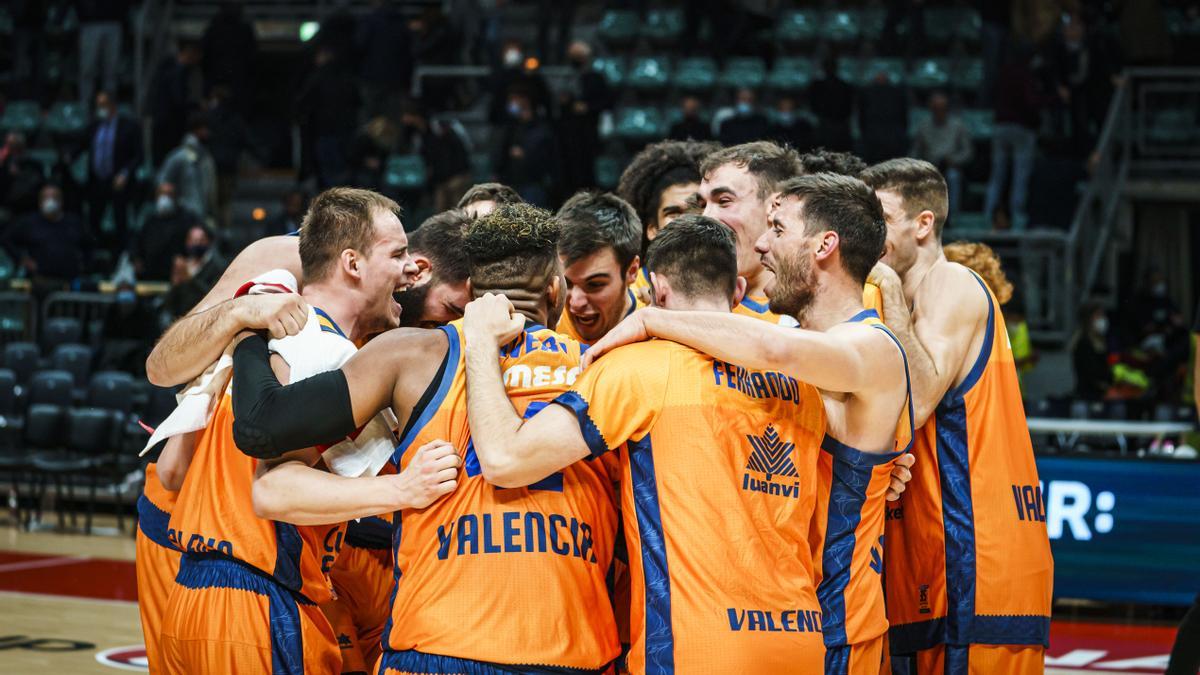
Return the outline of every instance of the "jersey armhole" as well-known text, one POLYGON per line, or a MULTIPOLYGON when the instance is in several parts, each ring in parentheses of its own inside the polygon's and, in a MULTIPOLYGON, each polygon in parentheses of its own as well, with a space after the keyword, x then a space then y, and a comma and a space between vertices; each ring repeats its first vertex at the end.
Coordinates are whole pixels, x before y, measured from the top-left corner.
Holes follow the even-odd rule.
POLYGON ((435 375, 430 381, 410 413, 403 429, 399 436, 400 442, 392 456, 398 471, 403 453, 416 435, 428 421, 444 397, 457 368, 459 357, 459 348, 457 332, 448 327, 438 327, 445 332, 449 345, 435 375))

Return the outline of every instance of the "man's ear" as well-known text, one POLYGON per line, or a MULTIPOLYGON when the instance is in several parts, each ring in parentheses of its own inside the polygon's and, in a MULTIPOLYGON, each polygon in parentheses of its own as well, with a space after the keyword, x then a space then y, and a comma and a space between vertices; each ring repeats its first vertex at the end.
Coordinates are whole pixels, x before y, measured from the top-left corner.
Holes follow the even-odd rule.
POLYGON ((731 308, 739 305, 744 297, 748 287, 748 283, 746 278, 742 276, 737 276, 735 283, 735 289, 732 300, 731 308))
POLYGON ((352 278, 357 279, 361 279, 361 271, 360 267, 362 263, 360 255, 356 250, 347 248, 342 251, 339 257, 339 264, 343 271, 352 278))
POLYGON ((669 282, 666 278, 651 271, 649 274, 652 292, 652 300, 655 307, 665 307, 671 294, 671 290, 669 282))
POLYGON ((918 241, 923 241, 927 238, 934 235, 935 231, 936 217, 932 211, 928 210, 923 210, 916 218, 916 234, 918 241))
POLYGON ((429 282, 432 278, 432 264, 429 258, 423 254, 413 253, 411 257, 414 263, 418 267, 418 272, 414 280, 414 286, 420 286, 429 282))
POLYGON ((837 232, 830 230, 822 233, 819 245, 815 253, 818 261, 822 261, 828 259, 839 246, 840 240, 837 232))
POLYGON ((635 255, 635 256, 625 271, 625 284, 627 287, 632 285, 636 280, 640 267, 640 256, 635 255))
POLYGON ((556 274, 551 276, 547 291, 547 298, 551 307, 557 306, 561 291, 561 276, 556 274))

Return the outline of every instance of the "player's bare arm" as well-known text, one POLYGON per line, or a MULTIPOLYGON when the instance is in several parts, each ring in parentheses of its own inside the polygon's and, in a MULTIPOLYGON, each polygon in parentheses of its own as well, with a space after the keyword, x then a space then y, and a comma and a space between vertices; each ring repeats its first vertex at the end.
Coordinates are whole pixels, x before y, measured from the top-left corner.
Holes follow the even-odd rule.
POLYGON ((196 436, 197 432, 191 432, 172 437, 167 440, 156 464, 158 480, 164 489, 174 492, 181 489, 194 454, 196 436))
POLYGON ((965 366, 979 350, 987 316, 987 302, 977 282, 967 269, 953 263, 943 262, 933 266, 917 291, 912 311, 904 299, 899 280, 895 272, 881 264, 877 265, 869 280, 879 286, 883 297, 885 323, 901 341, 909 360, 915 421, 918 427, 924 424, 947 392, 964 377, 965 366))
POLYGON ((188 314, 194 314, 210 308, 233 296, 239 287, 248 280, 274 269, 284 269, 291 273, 298 281, 302 281, 302 273, 298 247, 299 238, 295 236, 270 236, 253 242, 240 252, 229 265, 216 284, 188 314))
POLYGON ((500 369, 500 348, 520 333, 525 320, 505 297, 488 293, 467 305, 464 316, 465 358, 467 371, 468 417, 472 429, 487 430, 472 437, 482 473, 487 481, 500 487, 522 487, 536 482, 589 455, 589 450, 573 414, 561 406, 551 404, 526 421, 518 415, 506 393, 500 369))

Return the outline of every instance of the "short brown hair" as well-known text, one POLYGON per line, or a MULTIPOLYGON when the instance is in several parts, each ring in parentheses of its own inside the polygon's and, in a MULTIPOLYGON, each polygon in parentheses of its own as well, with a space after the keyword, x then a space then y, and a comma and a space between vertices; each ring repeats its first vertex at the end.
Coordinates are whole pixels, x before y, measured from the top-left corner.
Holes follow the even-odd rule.
POLYGON ((831 230, 838 234, 840 257, 843 267, 859 285, 865 283, 867 276, 884 252, 887 230, 880 202, 872 189, 859 179, 832 173, 820 173, 800 177, 787 181, 780 186, 782 198, 795 197, 800 199, 803 217, 808 225, 806 234, 811 234, 816 227, 831 230))
POLYGON ((570 265, 607 247, 612 248, 615 257, 623 273, 640 251, 642 225, 632 206, 623 199, 611 193, 582 191, 575 194, 564 203, 555 216, 561 227, 558 243, 559 255, 570 265))
POLYGON ((343 250, 352 249, 367 254, 375 236, 373 219, 376 212, 385 211, 401 217, 401 207, 393 200, 371 190, 341 187, 335 187, 318 194, 312 201, 303 220, 299 236, 299 251, 303 276, 306 283, 321 281, 327 277, 343 250))
POLYGON ((762 200, 777 190, 779 183, 804 173, 798 152, 790 148, 768 141, 756 141, 718 150, 707 155, 700 164, 701 177, 706 177, 721 166, 732 164, 745 169, 755 178, 758 186, 757 195, 762 200))
POLYGON ((948 213, 948 193, 945 179, 933 164, 923 160, 905 157, 892 159, 873 165, 861 173, 860 178, 875 190, 893 190, 902 198, 906 215, 911 219, 926 209, 935 215, 935 236, 940 240, 948 213))
POLYGON ((499 183, 492 182, 473 185, 460 199, 456 206, 460 210, 473 203, 481 201, 494 201, 497 205, 524 202, 516 190, 509 186, 499 183))
POLYGON ((697 214, 686 214, 677 218, 661 230, 658 236, 648 245, 647 266, 650 271, 668 278, 673 289, 688 298, 694 299, 715 296, 731 297, 736 289, 737 266, 736 236, 733 230, 713 219, 697 214))

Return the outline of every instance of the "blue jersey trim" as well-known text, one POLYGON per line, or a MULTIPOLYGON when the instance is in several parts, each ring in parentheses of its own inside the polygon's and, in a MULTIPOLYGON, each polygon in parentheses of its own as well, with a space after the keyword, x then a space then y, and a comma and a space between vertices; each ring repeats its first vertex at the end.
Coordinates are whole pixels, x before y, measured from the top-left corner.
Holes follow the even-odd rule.
MULTIPOLYGON (((402 575, 398 562, 398 553, 401 543, 402 529, 401 525, 402 519, 402 512, 398 510, 393 515, 393 526, 391 544, 391 549, 393 565, 393 582, 388 604, 389 610, 381 636, 381 647, 386 655, 389 646, 394 626, 394 608, 400 580, 402 575)), ((381 665, 380 672, 382 673, 384 669, 381 665)))
POLYGON ((971 643, 988 644, 1039 645, 1049 647, 1050 617, 1029 615, 997 616, 993 615, 975 615, 971 643))
POLYGON ((389 669, 400 672, 435 674, 482 675, 600 675, 607 672, 607 667, 598 669, 588 669, 560 666, 521 664, 504 664, 459 658, 443 655, 423 653, 415 650, 396 651, 384 650, 378 672, 382 673, 389 669))
MULTIPOLYGON (((438 330, 444 331, 448 340, 448 351, 446 357, 446 365, 436 392, 419 413, 416 422, 410 425, 407 432, 393 454, 392 461, 399 467, 404 453, 424 427, 437 412, 445 398, 458 370, 461 349, 459 336, 457 330, 451 326, 439 326, 438 330)), ((418 414, 415 409, 412 414, 418 414)))
POLYGON ((608 452, 609 448, 602 435, 590 416, 588 403, 581 395, 574 391, 568 390, 554 399, 553 403, 563 406, 574 413, 585 441, 593 457, 598 457, 608 452))
POLYGON ((988 363, 992 350, 994 339, 995 317, 995 307, 990 294, 985 284, 979 276, 971 272, 983 292, 988 303, 988 314, 984 340, 979 353, 969 373, 959 385, 947 392, 944 400, 951 400, 963 397, 976 383, 982 375, 988 363))
POLYGON ((300 559, 303 548, 303 541, 296 526, 292 524, 277 521, 273 521, 276 540, 276 558, 273 576, 288 589, 298 592, 302 589, 302 577, 299 569, 300 559))
POLYGON ((169 539, 167 534, 169 527, 170 514, 162 510, 143 494, 137 500, 138 528, 149 540, 158 545, 176 551, 180 551, 169 539))
POLYGON ((834 457, 836 461, 842 462, 854 469, 866 468, 869 473, 872 468, 889 462, 903 454, 906 451, 896 451, 880 453, 866 452, 845 444, 827 434, 822 438, 821 449, 834 457))
POLYGON ((746 296, 744 296, 739 304, 759 314, 766 314, 769 310, 769 305, 757 302, 746 296))
POLYGON ((862 508, 865 502, 874 464, 865 464, 872 457, 867 453, 859 453, 854 457, 865 461, 859 464, 839 460, 836 454, 833 462, 826 527, 822 556, 822 579, 817 591, 822 610, 823 635, 826 647, 847 644, 846 625, 846 603, 845 592, 850 580, 853 554, 857 544, 855 532, 861 520, 862 508))
POLYGON ((824 671, 825 675, 850 675, 850 664, 852 648, 848 645, 837 646, 827 647, 825 655, 825 667, 824 671))
POLYGON ((875 324, 875 327, 880 330, 894 342, 901 354, 904 367, 906 386, 906 404, 908 416, 910 440, 902 452, 910 451, 915 441, 917 431, 915 425, 915 413, 912 395, 912 390, 910 369, 905 349, 897 337, 886 326, 875 324))
POLYGON ((946 642, 953 644, 968 644, 974 612, 976 580, 975 535, 965 403, 960 398, 951 405, 941 404, 937 412, 936 423, 938 467, 940 471, 943 519, 945 534, 947 615, 946 642))
POLYGON ((323 318, 331 325, 327 326, 321 323, 321 329, 326 332, 331 332, 336 334, 345 339, 349 339, 344 332, 332 317, 323 310, 314 306, 313 309, 316 315, 321 318, 323 318))
POLYGON ((633 312, 637 310, 637 297, 635 293, 631 289, 627 288, 627 295, 630 305, 629 310, 625 313, 624 317, 630 316, 633 312))
POLYGON ((671 585, 657 485, 653 451, 650 436, 640 441, 629 441, 628 446, 633 497, 638 525, 644 581, 645 609, 645 671, 649 674, 674 673, 674 646, 671 603, 671 585))
POLYGON ((937 618, 931 620, 902 624, 892 624, 889 628, 889 651, 894 655, 911 654, 922 650, 929 649, 945 642, 946 618, 937 618))
POLYGON ((849 323, 853 323, 860 322, 866 319, 872 318, 876 319, 880 318, 876 310, 872 308, 867 308, 856 314, 846 321, 849 323))

